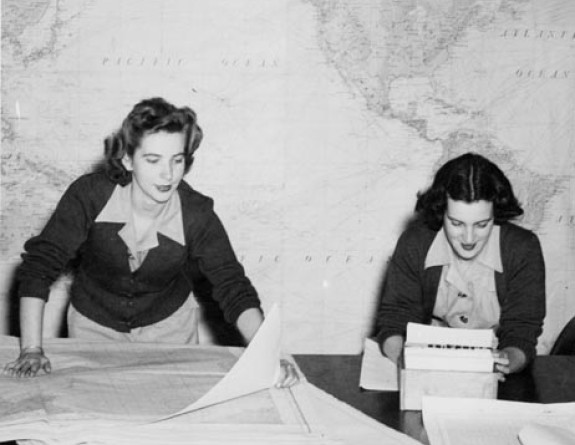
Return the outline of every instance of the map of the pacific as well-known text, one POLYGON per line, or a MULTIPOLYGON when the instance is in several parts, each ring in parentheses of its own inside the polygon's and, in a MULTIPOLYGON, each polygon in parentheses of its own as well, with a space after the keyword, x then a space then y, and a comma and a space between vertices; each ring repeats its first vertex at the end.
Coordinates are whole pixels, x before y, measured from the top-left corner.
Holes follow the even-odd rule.
MULTIPOLYGON (((436 169, 446 160, 471 150, 492 159, 507 173, 526 212, 517 223, 539 234, 547 268, 547 316, 538 349, 546 353, 561 328, 575 313, 575 1, 569 0, 265 0, 161 0, 150 2, 130 0, 2 0, 2 128, 0 196, 0 327, 6 333, 12 276, 27 239, 40 231, 67 186, 103 158, 103 138, 116 129, 136 101, 159 95, 179 106, 188 105, 196 111, 205 136, 187 181, 199 191, 213 198, 240 260, 259 293, 265 311, 277 302, 282 310, 284 349, 294 353, 358 353, 373 326, 382 278, 397 238, 413 211, 417 192, 427 187, 436 169)), ((65 285, 55 286, 48 306, 58 313, 65 298, 65 285)))

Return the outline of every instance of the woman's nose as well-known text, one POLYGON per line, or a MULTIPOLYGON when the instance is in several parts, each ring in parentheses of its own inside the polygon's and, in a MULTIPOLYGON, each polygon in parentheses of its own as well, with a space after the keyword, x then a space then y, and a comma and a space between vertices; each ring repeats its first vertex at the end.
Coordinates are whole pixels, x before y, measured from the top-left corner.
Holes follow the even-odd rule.
POLYGON ((168 164, 164 166, 161 173, 163 179, 171 180, 173 176, 173 168, 171 164, 168 164))
POLYGON ((472 244, 474 241, 474 237, 475 237, 473 228, 467 228, 465 229, 464 238, 464 242, 468 244, 472 244))

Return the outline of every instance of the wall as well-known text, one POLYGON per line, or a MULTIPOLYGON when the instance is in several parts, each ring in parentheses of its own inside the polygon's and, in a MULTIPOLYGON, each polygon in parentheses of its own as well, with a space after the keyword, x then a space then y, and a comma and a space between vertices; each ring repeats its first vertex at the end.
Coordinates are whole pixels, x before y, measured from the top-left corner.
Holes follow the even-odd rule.
MULTIPOLYGON (((285 348, 291 352, 356 353, 370 332, 386 262, 414 205, 416 192, 427 186, 435 168, 449 158, 472 149, 491 158, 508 173, 527 211, 521 224, 536 231, 541 238, 548 269, 548 315, 539 350, 545 352, 574 311, 575 241, 574 59, 575 9, 569 0, 424 2, 284 0, 141 1, 23 1, 11 0, 2 3, 2 151, 0 261, 0 332, 11 333, 11 277, 26 239, 40 230, 67 185, 101 157, 103 137, 116 128, 135 102, 154 95, 195 109, 206 136, 187 181, 214 200, 247 273, 258 289, 265 309, 278 302, 282 309, 285 348)), ((56 336, 65 304, 66 283, 56 285, 49 307, 47 331, 56 336)))

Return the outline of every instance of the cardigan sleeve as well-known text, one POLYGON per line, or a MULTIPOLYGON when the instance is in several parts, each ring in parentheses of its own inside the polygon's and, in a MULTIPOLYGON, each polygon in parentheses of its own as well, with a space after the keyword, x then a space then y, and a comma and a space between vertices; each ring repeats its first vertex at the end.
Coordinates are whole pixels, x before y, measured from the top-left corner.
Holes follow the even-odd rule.
POLYGON ((500 349, 510 346, 519 348, 525 353, 528 362, 532 360, 536 354, 537 339, 541 333, 546 310, 545 293, 545 264, 539 240, 534 233, 522 229, 514 230, 502 245, 502 255, 510 257, 503 263, 505 280, 505 297, 501 302, 501 312, 500 325, 497 333, 500 349))
POLYGON ((246 275, 242 266, 237 259, 228 237, 227 233, 221 221, 213 209, 213 202, 211 198, 204 197, 204 201, 196 214, 195 223, 190 233, 189 257, 191 261, 197 264, 200 271, 209 281, 212 287, 212 296, 218 303, 223 312, 226 322, 235 323, 240 315, 248 308, 260 308, 260 301, 256 290, 246 275))
POLYGON ((63 271, 71 259, 75 257, 79 248, 86 238, 92 220, 91 215, 91 206, 88 197, 92 188, 90 179, 86 175, 74 181, 64 193, 47 223, 40 234, 29 239, 24 246, 23 260, 18 269, 16 277, 19 284, 18 292, 19 296, 32 297, 48 300, 50 287, 63 271))
POLYGON ((424 296, 423 269, 426 252, 422 241, 413 230, 408 229, 400 237, 388 266, 377 316, 377 338, 380 349, 388 337, 395 335, 405 336, 407 324, 409 322, 426 323, 424 296))

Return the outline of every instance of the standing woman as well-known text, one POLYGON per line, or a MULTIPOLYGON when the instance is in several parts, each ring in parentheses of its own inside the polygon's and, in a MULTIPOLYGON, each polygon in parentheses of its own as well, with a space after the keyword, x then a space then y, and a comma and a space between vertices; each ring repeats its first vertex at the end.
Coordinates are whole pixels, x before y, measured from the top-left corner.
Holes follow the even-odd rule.
POLYGON ((412 322, 470 329, 494 328, 498 340, 499 357, 496 370, 503 375, 521 370, 532 360, 536 353, 537 338, 541 334, 545 310, 545 265, 539 241, 535 234, 510 222, 514 218, 523 214, 508 179, 495 164, 478 154, 468 153, 445 163, 438 171, 430 188, 419 194, 415 211, 419 219, 401 235, 389 265, 378 314, 378 340, 382 353, 397 363, 403 348, 407 323, 412 322))
MULTIPOLYGON (((77 264, 70 292, 71 297, 67 320, 69 337, 100 340, 185 343, 197 343, 197 308, 191 293, 190 269, 199 270, 213 286, 213 297, 219 304, 228 322, 235 323, 247 343, 253 338, 263 320, 257 293, 237 260, 225 230, 213 209, 213 200, 192 189, 183 179, 193 163, 193 156, 202 139, 202 129, 198 126, 195 112, 187 107, 177 108, 159 97, 137 103, 123 122, 120 129, 105 140, 106 171, 88 174, 79 178, 68 188, 42 232, 25 243, 23 262, 17 273, 20 302, 21 350, 19 358, 6 366, 5 373, 17 376, 35 376, 40 370, 51 372, 51 365, 42 348, 42 329, 45 305, 51 286, 72 259, 77 264)), ((295 371, 287 362, 282 362, 281 387, 297 382, 295 371)))

